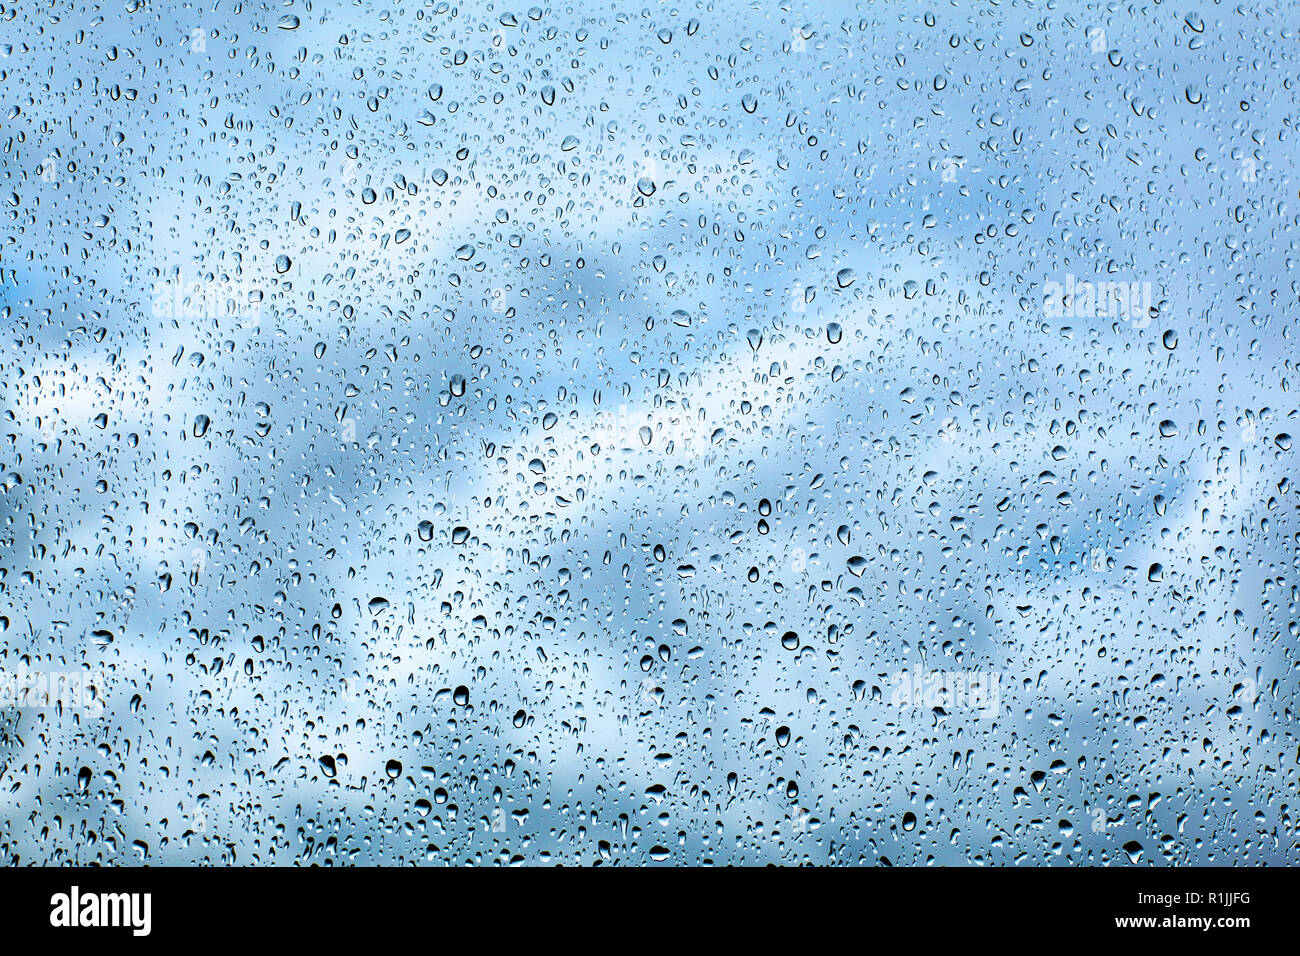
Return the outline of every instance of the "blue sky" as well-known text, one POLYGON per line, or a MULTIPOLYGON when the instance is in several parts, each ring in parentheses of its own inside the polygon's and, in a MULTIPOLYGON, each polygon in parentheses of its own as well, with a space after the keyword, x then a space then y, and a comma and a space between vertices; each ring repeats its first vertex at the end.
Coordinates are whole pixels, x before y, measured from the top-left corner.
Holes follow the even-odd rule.
POLYGON ((741 863, 1115 865, 1296 862, 1294 487, 1295 26, 1270 11, 1014 3, 990 6, 732 4, 699 9, 418 4, 322 10, 296 4, 17 15, 4 40, 3 247, 3 649, 6 674, 88 671, 104 683, 102 708, 6 708, 0 745, 1 847, 17 862, 316 863, 741 863), (1140 320, 1090 305, 1044 306, 1050 285, 1136 282, 1156 308, 1140 320), (178 274, 204 291, 187 314, 158 313, 158 283, 178 274), (913 675, 929 675, 948 695, 897 703, 913 675), (992 714, 960 688, 977 676, 998 690, 992 714))

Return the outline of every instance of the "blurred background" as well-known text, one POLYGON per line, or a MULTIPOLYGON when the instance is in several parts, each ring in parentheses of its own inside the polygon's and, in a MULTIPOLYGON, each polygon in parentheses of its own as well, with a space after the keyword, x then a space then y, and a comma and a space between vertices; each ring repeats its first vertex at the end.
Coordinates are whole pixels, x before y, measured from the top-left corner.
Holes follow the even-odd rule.
POLYGON ((1297 25, 1285 10, 1222 5, 726 3, 676 6, 131 2, 0 7, 0 505, 0 849, 7 864, 526 864, 1161 865, 1297 863, 1297 523, 1295 491, 1297 25))

